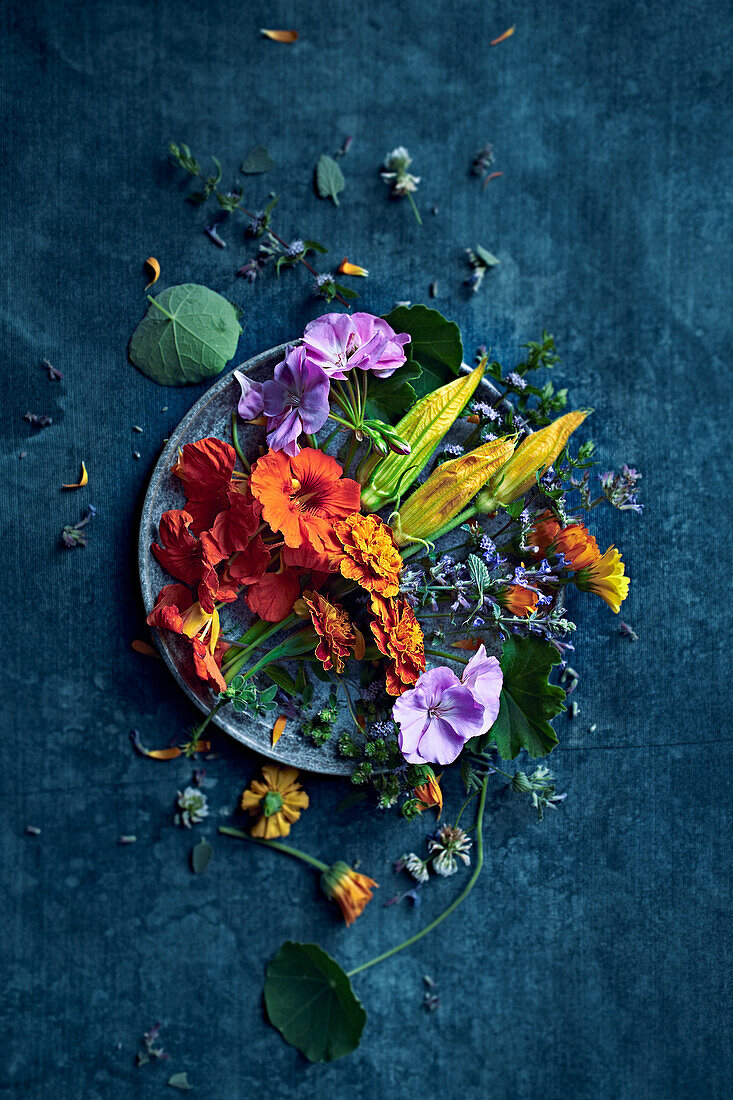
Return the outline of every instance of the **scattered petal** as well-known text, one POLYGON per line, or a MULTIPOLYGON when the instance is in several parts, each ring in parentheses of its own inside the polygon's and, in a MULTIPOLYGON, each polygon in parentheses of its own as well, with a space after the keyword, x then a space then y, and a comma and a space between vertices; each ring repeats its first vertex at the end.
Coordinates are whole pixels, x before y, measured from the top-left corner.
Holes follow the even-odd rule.
POLYGON ((136 843, 137 839, 136 835, 121 835, 118 839, 118 844, 123 846, 132 844, 136 843))
POLYGON ((80 480, 76 483, 66 484, 65 482, 62 486, 62 489, 75 489, 86 486, 89 479, 87 470, 84 462, 82 460, 81 467, 81 473, 80 480))
POLYGON ((42 831, 41 828, 33 825, 26 825, 25 829, 26 835, 36 836, 40 836, 42 831))
POLYGON ((261 34, 274 41, 287 44, 295 42, 299 38, 299 33, 294 30, 282 30, 262 29, 261 34))
POLYGON ((150 283, 149 281, 145 288, 146 290, 156 282, 160 275, 160 265, 156 258, 150 257, 144 261, 143 269, 146 275, 151 276, 150 283))
POLYGON ((47 371, 49 380, 59 380, 63 379, 63 373, 52 365, 48 359, 44 358, 41 362, 41 366, 47 371))
POLYGON ((192 849, 191 856, 191 865, 193 872, 198 875, 204 873, 213 855, 213 848, 206 840, 201 839, 197 845, 192 849))
POLYGON ((489 181, 503 176, 505 174, 500 171, 496 171, 487 175, 483 183, 483 187, 485 188, 489 181))
POLYGON ((367 277, 369 273, 368 270, 360 266, 349 262, 347 258, 344 258, 339 266, 337 270, 339 274, 352 276, 367 277))
POLYGON ((193 1086, 189 1082, 187 1076, 187 1072, 183 1072, 172 1075, 167 1082, 167 1085, 183 1091, 187 1091, 191 1090, 193 1086))
POLYGON ((160 655, 156 649, 148 643, 138 639, 134 639, 131 644, 132 649, 142 655, 153 657, 160 659, 160 655))
POLYGON ((494 46, 504 41, 509 38, 513 35, 515 30, 515 26, 511 26, 511 27, 498 37, 490 42, 490 46, 494 46))
POLYGON ((287 720, 286 716, 282 715, 277 718, 277 719, 273 728, 271 744, 273 747, 276 745, 283 733, 286 725, 287 720))

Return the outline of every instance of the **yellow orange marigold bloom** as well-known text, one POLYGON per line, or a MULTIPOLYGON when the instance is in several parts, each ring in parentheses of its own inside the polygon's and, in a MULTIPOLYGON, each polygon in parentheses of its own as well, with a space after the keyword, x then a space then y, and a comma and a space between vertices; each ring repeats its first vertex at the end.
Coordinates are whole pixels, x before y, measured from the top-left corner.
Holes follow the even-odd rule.
POLYGON ((343 671, 345 659, 352 650, 357 660, 361 660, 364 656, 365 646, 363 635, 350 621, 344 607, 337 603, 332 603, 318 592, 306 591, 303 595, 303 602, 310 612, 313 627, 321 638, 314 654, 322 663, 324 670, 329 671, 333 668, 339 674, 343 671))
POLYGON ((577 573, 575 580, 578 587, 584 590, 593 592, 600 596, 615 613, 619 612, 621 604, 628 594, 630 580, 626 575, 620 552, 612 545, 597 561, 577 573))
POLYGON ((310 805, 308 796, 297 781, 299 773, 296 768, 265 765, 262 769, 262 780, 253 780, 243 793, 241 799, 241 808, 258 818, 251 828, 252 836, 263 839, 272 839, 289 835, 292 824, 298 820, 302 811, 310 805))
POLYGON ((518 618, 527 618, 535 610, 539 597, 537 592, 518 585, 512 585, 496 596, 502 607, 518 618))
POLYGON ((439 819, 443 804, 443 796, 439 781, 439 777, 436 777, 431 768, 427 767, 426 774, 422 782, 412 790, 412 794, 422 805, 421 809, 426 808, 437 807, 439 819))
POLYGON ((403 599, 386 599, 377 594, 372 594, 371 609, 376 618, 370 623, 377 647, 390 661, 386 675, 386 690, 390 695, 399 696, 416 682, 425 668, 425 656, 423 632, 409 604, 403 599))
POLYGON ((346 925, 350 926, 362 912, 372 897, 372 888, 379 886, 374 880, 355 871, 343 861, 338 861, 323 874, 321 880, 322 889, 328 898, 335 901, 340 907, 346 925))
POLYGON ((529 541, 532 545, 538 546, 541 551, 564 555, 568 568, 575 571, 584 569, 600 558, 600 553, 596 540, 582 523, 576 522, 562 529, 556 518, 548 512, 541 515, 533 528, 529 541))
POLYGON ((399 590, 399 574, 402 567, 402 559, 395 545, 391 529, 374 515, 363 515, 356 513, 334 523, 334 532, 343 549, 344 557, 339 561, 342 577, 355 581, 368 592, 376 592, 386 597, 396 596, 399 590))

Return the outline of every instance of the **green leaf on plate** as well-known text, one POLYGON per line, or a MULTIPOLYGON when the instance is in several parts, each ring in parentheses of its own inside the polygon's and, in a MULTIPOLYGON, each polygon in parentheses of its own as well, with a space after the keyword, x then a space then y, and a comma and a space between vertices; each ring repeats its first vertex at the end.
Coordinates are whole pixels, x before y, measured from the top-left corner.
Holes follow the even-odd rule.
POLYGON ((354 993, 348 976, 335 960, 317 945, 287 941, 268 964, 264 993, 268 1017, 273 1026, 279 1030, 286 1041, 298 1049, 312 1062, 330 1061, 347 1055, 358 1046, 366 1019, 366 1012, 354 993))
POLYGON ((263 671, 273 682, 290 696, 298 695, 298 690, 295 682, 290 674, 283 668, 279 665, 273 663, 265 667, 263 671))
POLYGON ((187 1072, 183 1071, 172 1075, 167 1082, 167 1085, 183 1091, 187 1091, 192 1090, 193 1086, 189 1082, 187 1076, 187 1072))
POLYGON ((191 864, 193 872, 198 875, 204 873, 213 855, 213 848, 207 841, 202 838, 191 851, 191 864))
POLYGON ((275 162, 270 155, 266 146, 260 145, 250 151, 245 158, 241 166, 241 171, 246 174, 262 174, 267 172, 275 166, 275 162))
POLYGON ((316 169, 316 185, 319 196, 323 198, 332 198, 335 205, 339 206, 338 194, 345 189, 345 179, 339 166, 333 158, 323 154, 318 161, 316 169))
POLYGON ((502 759, 514 759, 523 748, 534 758, 547 755, 558 743, 557 736, 549 721, 564 710, 565 691, 561 687, 549 684, 548 678, 553 666, 562 660, 556 648, 548 642, 534 636, 523 638, 510 636, 504 643, 501 665, 504 677, 499 714, 488 734, 489 740, 495 740, 502 759))
POLYGON ((375 418, 393 424, 405 416, 416 400, 416 391, 413 385, 420 377, 422 372, 418 363, 408 362, 388 378, 381 380, 375 379, 370 381, 367 393, 366 413, 368 418, 375 418))
POLYGON ((149 296, 150 305, 148 311, 132 335, 129 346, 129 358, 141 372, 162 385, 186 385, 219 374, 234 354, 242 330, 233 305, 216 292, 197 284, 183 284, 166 289, 156 297, 149 296))
MULTIPOLYGON (((398 306, 384 318, 397 333, 408 332, 413 340, 405 349, 409 361, 420 365, 425 374, 439 380, 438 386, 459 374, 463 358, 463 350, 459 327, 453 322, 449 321, 438 311, 422 305, 398 306)), ((431 385, 426 392, 430 392, 435 386, 431 385)))

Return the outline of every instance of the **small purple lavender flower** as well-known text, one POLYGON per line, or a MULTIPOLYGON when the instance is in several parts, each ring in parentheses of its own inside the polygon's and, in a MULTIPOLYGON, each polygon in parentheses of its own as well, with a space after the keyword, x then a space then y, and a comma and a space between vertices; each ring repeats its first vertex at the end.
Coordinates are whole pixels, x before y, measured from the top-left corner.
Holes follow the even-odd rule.
POLYGON ((527 384, 523 377, 515 371, 511 371, 506 377, 506 382, 518 389, 521 390, 525 389, 527 384))
POLYGON ((494 421, 500 418, 500 414, 494 407, 483 401, 478 401, 473 403, 473 410, 483 419, 494 421))
POLYGON ((322 369, 308 359, 306 347, 300 346, 289 350, 284 361, 275 368, 273 379, 262 384, 264 412, 268 419, 267 443, 274 450, 281 450, 292 457, 299 453, 298 437, 304 432, 310 434, 317 432, 329 417, 329 395, 330 385, 328 377, 322 369))
POLYGON ((297 259, 301 257, 305 250, 305 246, 302 240, 297 239, 290 242, 290 243, 285 251, 285 255, 289 258, 293 259, 297 259))
POLYGON ((637 470, 624 464, 620 474, 609 470, 599 475, 603 495, 617 510, 632 510, 639 514, 643 511, 643 505, 637 501, 637 482, 643 477, 637 470))

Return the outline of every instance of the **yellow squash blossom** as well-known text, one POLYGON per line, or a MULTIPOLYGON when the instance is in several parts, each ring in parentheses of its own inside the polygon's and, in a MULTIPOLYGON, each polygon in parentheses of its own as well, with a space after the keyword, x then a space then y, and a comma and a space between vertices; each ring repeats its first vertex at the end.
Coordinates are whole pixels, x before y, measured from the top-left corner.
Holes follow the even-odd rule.
POLYGON ((620 552, 612 545, 604 554, 589 566, 579 571, 576 575, 575 581, 578 587, 584 590, 593 592, 601 597, 615 613, 619 612, 621 604, 627 596, 631 580, 626 575, 620 552))
POLYGON ((253 780, 248 788, 243 792, 240 805, 243 810, 258 818, 251 828, 252 836, 268 840, 289 835, 292 824, 298 820, 302 811, 309 806, 309 798, 297 781, 299 773, 296 768, 265 765, 262 769, 262 780, 253 780))

